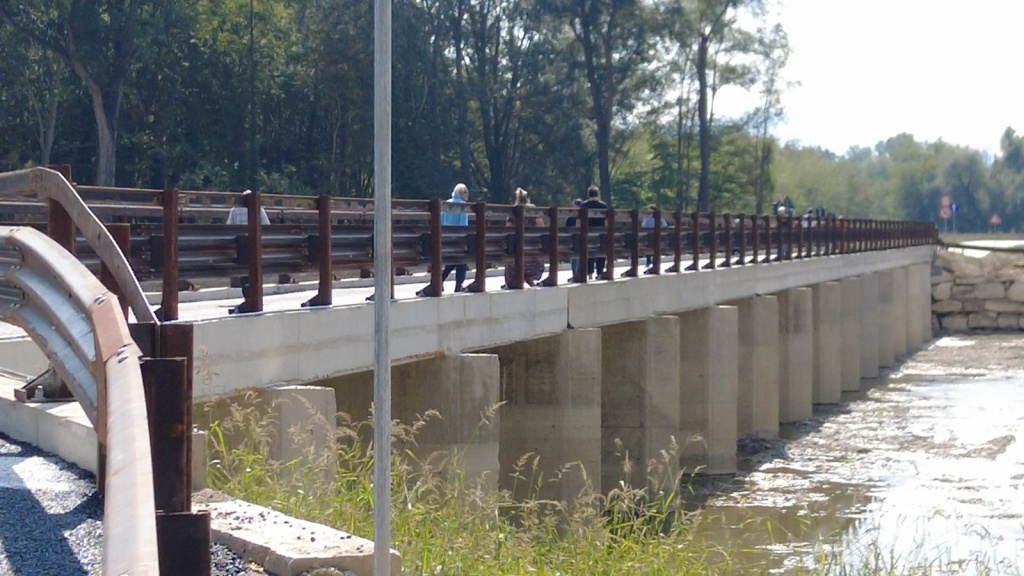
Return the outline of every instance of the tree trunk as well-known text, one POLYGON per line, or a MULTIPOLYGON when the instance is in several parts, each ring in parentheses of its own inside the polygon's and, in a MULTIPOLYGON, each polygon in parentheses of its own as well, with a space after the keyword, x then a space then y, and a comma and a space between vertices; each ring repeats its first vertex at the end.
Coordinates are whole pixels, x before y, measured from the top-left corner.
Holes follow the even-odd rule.
POLYGON ((698 102, 700 169, 698 189, 697 210, 701 212, 710 212, 710 168, 711 144, 710 123, 708 117, 708 98, 707 59, 710 40, 710 34, 701 34, 699 42, 696 63, 696 71, 699 85, 698 102))
POLYGON ((453 40, 455 51, 455 89, 457 116, 457 124, 460 165, 459 175, 462 182, 468 186, 472 183, 472 155, 469 143, 468 98, 466 93, 465 80, 463 69, 463 60, 464 56, 462 34, 462 24, 464 16, 464 3, 459 2, 457 19, 453 22, 453 40))
POLYGON ((597 111, 596 118, 597 122, 596 133, 598 148, 599 176, 602 200, 611 207, 612 200, 612 196, 610 170, 610 136, 611 128, 610 113, 603 109, 597 111))
POLYGON ((101 88, 92 78, 80 63, 73 61, 73 67, 76 73, 86 85, 90 94, 97 131, 97 140, 98 146, 96 176, 95 184, 99 186, 111 186, 115 185, 117 144, 117 120, 123 87, 123 78, 112 79, 110 86, 105 89, 101 88))

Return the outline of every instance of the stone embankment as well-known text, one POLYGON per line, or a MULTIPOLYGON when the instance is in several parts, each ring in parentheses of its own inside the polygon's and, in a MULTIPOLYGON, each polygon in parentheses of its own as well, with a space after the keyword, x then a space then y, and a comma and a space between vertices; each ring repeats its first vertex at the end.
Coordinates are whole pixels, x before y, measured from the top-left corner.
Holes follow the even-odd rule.
POLYGON ((1024 255, 992 252, 980 259, 945 250, 938 250, 933 261, 932 274, 932 307, 933 329, 951 332, 959 332, 971 330, 1024 330, 1024 255))

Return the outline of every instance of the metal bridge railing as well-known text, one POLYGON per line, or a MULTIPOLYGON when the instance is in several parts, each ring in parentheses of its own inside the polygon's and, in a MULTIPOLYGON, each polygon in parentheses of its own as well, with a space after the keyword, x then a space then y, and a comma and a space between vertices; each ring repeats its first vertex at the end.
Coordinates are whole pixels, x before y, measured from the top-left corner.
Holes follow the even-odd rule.
POLYGON ((103 569, 107 575, 146 575, 159 573, 153 476, 148 418, 140 364, 141 352, 131 337, 117 298, 87 269, 57 243, 36 230, 22 227, 0 227, 0 319, 23 328, 46 354, 56 372, 68 385, 92 422, 100 439, 106 438, 106 458, 103 569))

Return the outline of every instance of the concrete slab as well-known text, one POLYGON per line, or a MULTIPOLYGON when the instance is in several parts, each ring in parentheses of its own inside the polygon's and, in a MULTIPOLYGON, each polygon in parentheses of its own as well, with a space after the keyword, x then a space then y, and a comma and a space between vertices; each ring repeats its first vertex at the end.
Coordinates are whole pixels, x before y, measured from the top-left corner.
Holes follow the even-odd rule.
MULTIPOLYGON (((209 511, 211 520, 211 538, 213 542, 224 545, 243 558, 261 566, 269 573, 278 576, 294 576, 318 568, 332 568, 352 571, 361 576, 374 576, 373 560, 374 550, 373 542, 326 526, 294 518, 262 506, 231 498, 213 490, 203 490, 193 495, 193 509, 197 511, 209 511)), ((391 576, 401 575, 401 558, 397 551, 391 550, 391 576)))

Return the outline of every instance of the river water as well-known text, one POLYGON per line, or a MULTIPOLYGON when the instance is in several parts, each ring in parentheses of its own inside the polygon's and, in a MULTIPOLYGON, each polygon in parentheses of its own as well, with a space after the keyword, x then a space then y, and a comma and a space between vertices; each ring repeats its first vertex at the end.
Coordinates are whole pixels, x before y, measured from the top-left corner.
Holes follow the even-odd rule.
POLYGON ((730 559, 757 568, 754 573, 793 574, 802 573, 855 574, 894 570, 899 574, 912 567, 931 566, 925 574, 1020 574, 1024 567, 1024 335, 990 335, 943 338, 933 342, 878 379, 862 381, 862 392, 845 394, 842 405, 816 407, 814 419, 792 426, 784 426, 777 441, 742 441, 741 473, 731 482, 708 490, 695 529, 711 546, 729 550, 730 559))

